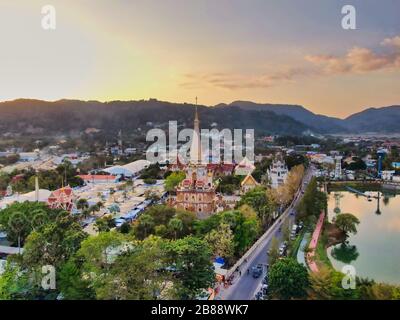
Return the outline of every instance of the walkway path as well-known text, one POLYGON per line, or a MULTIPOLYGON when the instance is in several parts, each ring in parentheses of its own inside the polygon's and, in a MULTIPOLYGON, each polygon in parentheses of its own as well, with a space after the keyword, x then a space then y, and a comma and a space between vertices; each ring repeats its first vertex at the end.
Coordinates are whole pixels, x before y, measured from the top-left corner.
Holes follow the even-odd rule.
POLYGON ((309 238, 311 234, 307 232, 307 233, 304 234, 299 247, 297 254, 297 260, 298 262, 306 267, 308 267, 306 262, 305 259, 305 252, 306 246, 308 242, 309 238))
POLYGON ((319 270, 314 258, 315 256, 315 252, 322 229, 324 221, 325 215, 324 211, 323 213, 322 211, 319 218, 310 243, 309 248, 311 250, 307 255, 307 260, 309 267, 312 272, 318 272, 319 270))

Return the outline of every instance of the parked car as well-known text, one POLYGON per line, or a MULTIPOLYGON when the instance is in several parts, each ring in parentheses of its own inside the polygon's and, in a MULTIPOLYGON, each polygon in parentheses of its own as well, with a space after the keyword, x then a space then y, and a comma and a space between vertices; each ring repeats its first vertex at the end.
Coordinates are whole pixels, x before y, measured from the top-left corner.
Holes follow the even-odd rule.
POLYGON ((255 300, 262 300, 263 299, 263 295, 262 291, 258 291, 260 292, 257 292, 255 296, 255 300))
POLYGON ((284 244, 283 242, 279 248, 279 254, 281 257, 286 255, 287 248, 287 244, 285 241, 284 244))
POLYGON ((263 284, 262 287, 261 292, 262 290, 263 297, 264 297, 268 295, 268 286, 267 284, 263 284))

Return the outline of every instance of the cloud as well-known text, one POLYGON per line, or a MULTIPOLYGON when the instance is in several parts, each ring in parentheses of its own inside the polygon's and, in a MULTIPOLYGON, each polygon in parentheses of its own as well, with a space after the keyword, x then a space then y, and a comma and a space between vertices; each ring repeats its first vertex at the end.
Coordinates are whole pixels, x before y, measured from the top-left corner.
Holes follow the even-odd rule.
POLYGON ((180 85, 185 88, 190 89, 197 89, 207 87, 217 88, 230 90, 247 89, 258 89, 269 88, 284 83, 289 83, 301 78, 316 76, 327 76, 339 74, 360 74, 383 70, 392 70, 400 68, 400 36, 384 39, 376 50, 360 47, 354 47, 348 51, 343 55, 331 55, 327 54, 307 55, 304 59, 310 63, 300 67, 292 66, 286 66, 274 71, 264 71, 257 74, 250 75, 246 74, 235 74, 219 72, 209 73, 188 73, 184 75, 180 85))
POLYGON ((306 60, 318 67, 322 73, 328 75, 332 74, 355 73, 363 73, 388 69, 395 69, 400 67, 400 36, 388 38, 381 42, 381 46, 385 46, 387 50, 383 52, 376 52, 367 48, 355 47, 351 49, 343 56, 325 55, 310 55, 306 56, 306 60))
POLYGON ((387 38, 382 41, 381 45, 386 46, 390 46, 400 48, 400 36, 398 36, 391 38, 387 38))
POLYGON ((263 74, 255 75, 246 75, 222 73, 206 73, 200 74, 192 73, 184 75, 184 79, 180 85, 186 88, 194 89, 206 86, 214 87, 231 90, 242 89, 251 89, 268 88, 274 86, 279 83, 292 81, 295 77, 310 74, 310 70, 302 68, 284 68, 280 71, 274 72, 264 72, 263 74))

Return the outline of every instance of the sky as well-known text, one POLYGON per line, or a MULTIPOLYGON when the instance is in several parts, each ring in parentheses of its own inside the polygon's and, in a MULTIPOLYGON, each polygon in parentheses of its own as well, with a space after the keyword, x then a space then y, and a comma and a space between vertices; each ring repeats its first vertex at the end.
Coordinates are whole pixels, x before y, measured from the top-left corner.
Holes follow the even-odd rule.
POLYGON ((392 0, 192 0, 0 0, 0 101, 27 98, 50 100, 75 99, 107 101, 116 100, 136 100, 154 98, 165 101, 194 103, 196 95, 200 104, 209 106, 240 100, 268 103, 299 104, 314 112, 342 118, 366 108, 400 104, 400 0, 392 0), (343 30, 341 8, 348 3, 356 8, 356 30, 343 30), (56 30, 42 29, 43 5, 53 5, 56 11, 56 30))

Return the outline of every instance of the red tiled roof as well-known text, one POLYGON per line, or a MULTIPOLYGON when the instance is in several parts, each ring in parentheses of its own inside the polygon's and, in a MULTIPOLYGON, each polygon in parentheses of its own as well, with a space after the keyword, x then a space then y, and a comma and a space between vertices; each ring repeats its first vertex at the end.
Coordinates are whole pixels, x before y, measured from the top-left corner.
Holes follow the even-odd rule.
POLYGON ((87 181, 100 180, 104 180, 111 181, 116 179, 116 176, 112 175, 78 175, 82 180, 87 181))
POLYGON ((52 208, 61 208, 65 209, 69 211, 72 209, 73 203, 73 191, 71 187, 67 186, 53 191, 50 195, 48 199, 48 205, 52 208))

